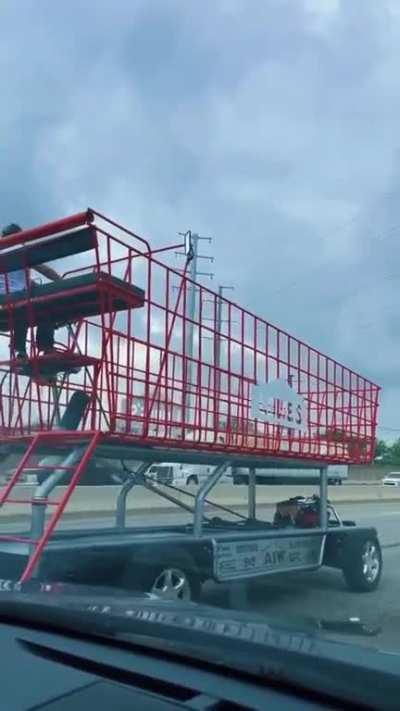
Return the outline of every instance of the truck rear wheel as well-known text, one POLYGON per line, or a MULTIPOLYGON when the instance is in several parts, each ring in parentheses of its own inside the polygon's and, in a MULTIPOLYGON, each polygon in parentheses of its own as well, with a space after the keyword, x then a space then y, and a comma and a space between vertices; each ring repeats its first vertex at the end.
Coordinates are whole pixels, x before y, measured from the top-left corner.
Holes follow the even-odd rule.
POLYGON ((192 574, 188 574, 183 568, 172 567, 168 566, 157 572, 151 587, 150 592, 164 599, 186 601, 191 601, 198 598, 200 591, 200 587, 192 574))
POLYGON ((371 538, 356 540, 350 547, 346 562, 343 568, 343 574, 348 587, 354 591, 365 592, 374 591, 377 587, 381 578, 383 563, 381 550, 379 542, 377 538, 371 537, 371 538))
POLYGON ((201 592, 201 580, 195 569, 195 563, 189 555, 182 551, 169 556, 165 554, 165 562, 153 561, 149 557, 144 560, 133 559, 123 577, 122 584, 124 588, 152 593, 164 599, 188 601, 193 601, 199 599, 201 592))

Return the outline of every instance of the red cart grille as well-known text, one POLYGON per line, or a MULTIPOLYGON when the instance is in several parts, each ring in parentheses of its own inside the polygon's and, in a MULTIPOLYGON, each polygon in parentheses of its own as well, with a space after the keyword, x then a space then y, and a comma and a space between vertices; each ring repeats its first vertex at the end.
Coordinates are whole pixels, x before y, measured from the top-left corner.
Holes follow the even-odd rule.
POLYGON ((78 427, 81 431, 99 431, 120 442, 273 457, 289 457, 338 462, 369 462, 373 456, 379 389, 377 385, 254 314, 189 279, 187 269, 180 271, 164 263, 179 245, 163 250, 152 250, 147 241, 97 213, 91 211, 9 237, 0 243, 0 270, 4 273, 21 266, 27 271, 41 260, 73 257, 77 268, 64 273, 62 282, 37 285, 23 294, 10 294, 0 299, 0 317, 4 358, 0 365, 0 427, 3 438, 24 436, 57 428, 75 391, 86 394, 88 403, 78 427), (31 327, 28 361, 22 365, 8 349, 9 334, 17 318, 25 318, 31 327), (45 317, 57 325, 57 354, 40 356, 33 340, 33 328, 45 317))

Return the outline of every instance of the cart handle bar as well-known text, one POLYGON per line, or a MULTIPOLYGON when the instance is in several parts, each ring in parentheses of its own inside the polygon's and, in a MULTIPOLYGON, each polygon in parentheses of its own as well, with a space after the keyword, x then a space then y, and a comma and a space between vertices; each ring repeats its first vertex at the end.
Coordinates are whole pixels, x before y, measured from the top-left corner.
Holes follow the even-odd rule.
POLYGON ((20 231, 8 236, 2 237, 0 241, 0 250, 19 245, 20 244, 33 241, 40 238, 53 235, 79 227, 93 222, 94 218, 93 211, 87 210, 62 219, 36 227, 20 231))

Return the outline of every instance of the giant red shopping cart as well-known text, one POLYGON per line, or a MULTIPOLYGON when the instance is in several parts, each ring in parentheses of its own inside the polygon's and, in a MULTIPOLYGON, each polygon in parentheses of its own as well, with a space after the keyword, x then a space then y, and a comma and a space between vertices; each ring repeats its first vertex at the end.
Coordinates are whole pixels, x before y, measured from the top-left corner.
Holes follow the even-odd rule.
MULTIPOLYGON (((69 472, 69 487, 56 503, 42 492, 42 502, 53 507, 53 514, 38 538, 29 541, 35 552, 24 575, 29 575, 97 446, 116 448, 134 455, 145 448, 184 453, 229 456, 231 461, 261 462, 277 458, 320 463, 368 463, 373 456, 378 404, 379 387, 311 346, 190 279, 191 244, 186 240, 186 267, 181 271, 168 265, 168 257, 182 244, 153 250, 147 240, 91 209, 83 213, 6 237, 0 241, 0 271, 7 285, 11 271, 25 269, 28 288, 0 295, 0 354, 0 452, 22 451, 22 457, 0 495, 0 505, 24 503, 12 493, 28 469, 48 470, 49 462, 40 464, 42 455, 66 454, 56 476, 69 472), (38 351, 33 336, 34 327, 47 320, 57 327, 56 351, 44 355, 38 351), (18 319, 26 320, 30 334, 27 360, 21 361, 9 347, 10 335, 18 319), (30 270, 39 264, 59 259, 64 273, 60 281, 37 284, 30 282, 30 270)), ((17 540, 4 534, 0 540, 17 540)))
POLYGON ((0 324, 3 358, 0 362, 0 431, 3 439, 19 438, 54 430, 74 392, 85 393, 88 401, 78 429, 102 432, 105 439, 127 443, 156 444, 179 448, 325 460, 332 462, 370 462, 373 453, 379 389, 374 383, 268 322, 189 279, 188 263, 183 273, 164 264, 161 259, 178 246, 152 251, 148 242, 100 214, 89 211, 5 238, 0 243, 0 270, 3 274, 17 268, 27 269, 56 259, 74 263, 59 282, 41 283, 24 292, 10 293, 0 297, 0 324), (39 354, 32 337, 28 361, 23 364, 7 351, 10 330, 19 317, 27 320, 32 329, 45 318, 57 325, 57 351, 48 355, 39 354), (58 382, 58 391, 55 402, 54 385, 58 382))

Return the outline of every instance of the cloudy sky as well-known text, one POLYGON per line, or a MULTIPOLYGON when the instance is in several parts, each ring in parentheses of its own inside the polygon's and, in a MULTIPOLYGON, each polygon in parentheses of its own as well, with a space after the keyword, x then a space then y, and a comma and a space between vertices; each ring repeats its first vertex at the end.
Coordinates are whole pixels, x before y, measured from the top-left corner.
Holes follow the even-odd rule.
POLYGON ((0 223, 18 221, 27 227, 91 205, 151 238, 155 245, 174 241, 178 231, 190 228, 214 239, 210 252, 215 256, 215 282, 235 285, 235 300, 333 356, 382 385, 381 434, 388 438, 400 435, 400 335, 399 331, 400 241, 400 0, 84 0, 2 0, 0 11, 1 40, 0 45, 0 223))

